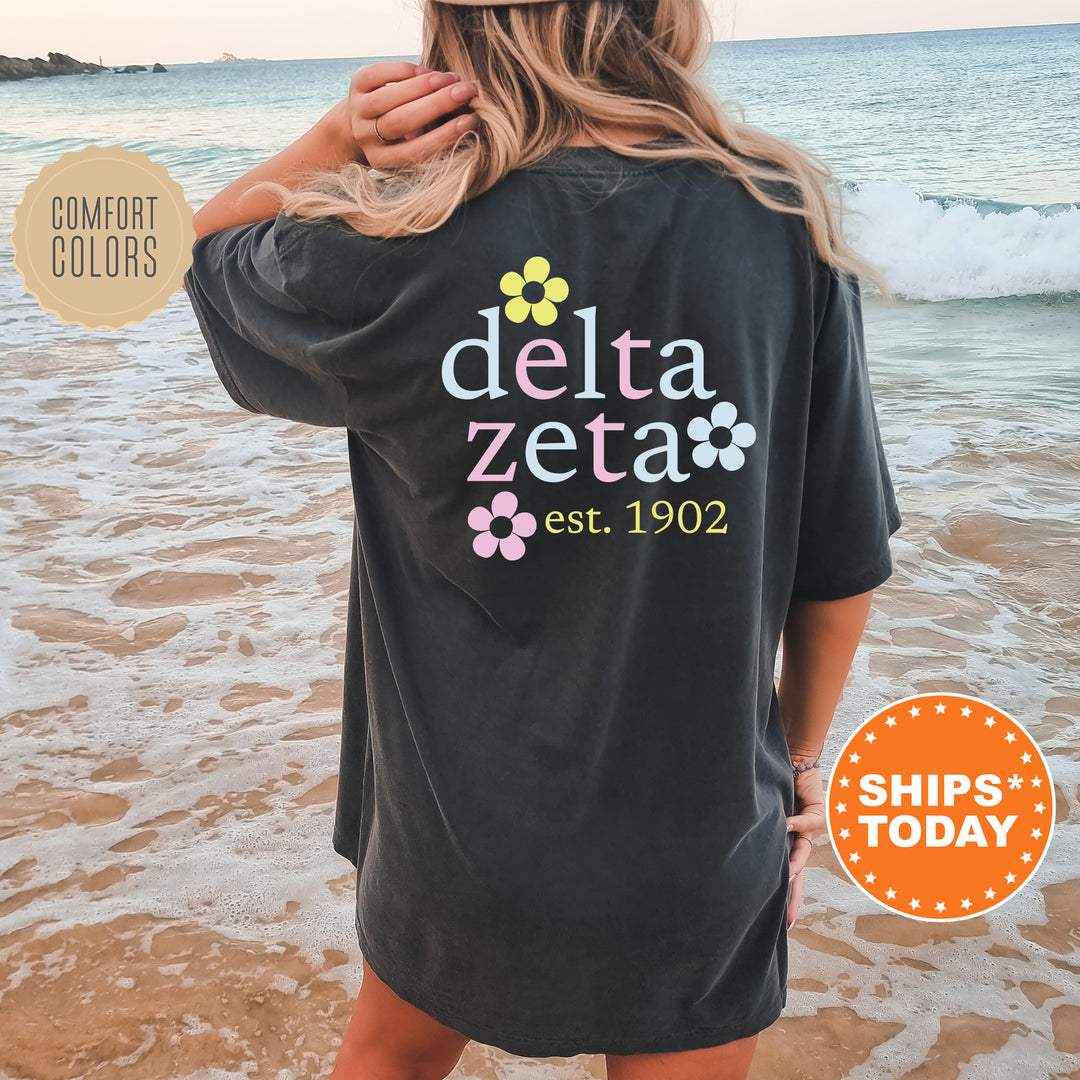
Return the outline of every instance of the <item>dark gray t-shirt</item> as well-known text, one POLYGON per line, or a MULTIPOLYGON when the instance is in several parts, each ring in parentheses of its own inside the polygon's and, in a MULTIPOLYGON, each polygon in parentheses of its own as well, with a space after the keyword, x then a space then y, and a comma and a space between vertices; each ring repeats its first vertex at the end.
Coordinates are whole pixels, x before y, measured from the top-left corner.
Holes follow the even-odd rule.
POLYGON ((837 599, 875 588, 891 574, 888 538, 900 523, 871 399, 857 281, 817 259, 802 219, 761 206, 740 183, 691 160, 628 159, 601 147, 573 147, 512 173, 427 235, 367 238, 337 219, 307 224, 283 216, 200 238, 185 283, 221 381, 238 405, 255 412, 346 430, 355 507, 335 849, 358 867, 356 925, 364 958, 401 997, 474 1039, 525 1056, 694 1050, 750 1035, 772 1024, 786 1004, 787 815, 793 812, 793 780, 772 677, 781 630, 791 598, 837 599))

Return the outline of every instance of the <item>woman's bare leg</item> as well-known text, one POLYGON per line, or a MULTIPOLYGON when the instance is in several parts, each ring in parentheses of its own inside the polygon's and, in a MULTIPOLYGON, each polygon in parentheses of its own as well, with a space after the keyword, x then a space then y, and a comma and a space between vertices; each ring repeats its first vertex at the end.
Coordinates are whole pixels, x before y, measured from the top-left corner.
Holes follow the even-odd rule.
POLYGON ((759 1035, 749 1037, 715 1047, 681 1052, 623 1056, 606 1054, 608 1080, 745 1080, 755 1052, 759 1035))
POLYGON ((454 1069, 469 1039, 460 1033, 436 1021, 425 1013, 404 1001, 379 979, 364 960, 361 988, 335 1067, 328 1080, 442 1080, 454 1069))

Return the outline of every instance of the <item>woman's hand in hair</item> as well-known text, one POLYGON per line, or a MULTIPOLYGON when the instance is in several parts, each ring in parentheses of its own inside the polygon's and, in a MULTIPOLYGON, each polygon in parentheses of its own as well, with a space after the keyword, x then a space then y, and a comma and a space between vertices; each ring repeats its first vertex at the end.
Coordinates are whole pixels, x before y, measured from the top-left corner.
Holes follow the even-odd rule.
POLYGON ((387 170, 431 157, 454 142, 479 121, 468 107, 477 90, 474 85, 410 62, 390 61, 366 65, 353 76, 348 97, 335 104, 312 128, 266 162, 255 167, 214 196, 194 216, 196 239, 220 229, 276 217, 280 210, 281 196, 273 187, 292 188, 314 170, 338 171, 345 164, 359 160, 373 167, 387 170), (455 86, 468 89, 462 101, 453 92, 455 86), (383 142, 375 132, 376 118, 380 134, 390 143, 383 142))
POLYGON ((374 168, 391 169, 427 159, 453 143, 479 121, 468 108, 477 88, 472 82, 463 82, 456 73, 432 71, 425 66, 405 61, 385 61, 364 66, 353 75, 344 109, 344 135, 354 146, 356 159, 374 168))

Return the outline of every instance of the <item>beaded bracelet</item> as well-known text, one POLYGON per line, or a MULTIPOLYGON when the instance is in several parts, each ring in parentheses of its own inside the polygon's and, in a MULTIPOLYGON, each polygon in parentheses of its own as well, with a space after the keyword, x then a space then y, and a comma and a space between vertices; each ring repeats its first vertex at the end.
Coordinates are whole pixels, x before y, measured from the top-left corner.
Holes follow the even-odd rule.
POLYGON ((793 772, 793 778, 797 779, 800 773, 813 768, 820 768, 820 760, 812 762, 795 765, 792 762, 793 772))

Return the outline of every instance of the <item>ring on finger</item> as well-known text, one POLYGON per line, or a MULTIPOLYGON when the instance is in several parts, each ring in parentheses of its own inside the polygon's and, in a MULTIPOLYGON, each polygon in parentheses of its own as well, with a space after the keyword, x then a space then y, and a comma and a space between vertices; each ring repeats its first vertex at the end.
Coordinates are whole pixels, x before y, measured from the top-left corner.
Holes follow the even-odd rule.
POLYGON ((381 135, 378 128, 378 117, 375 117, 373 121, 375 134, 384 144, 392 144, 392 140, 390 140, 381 135))

